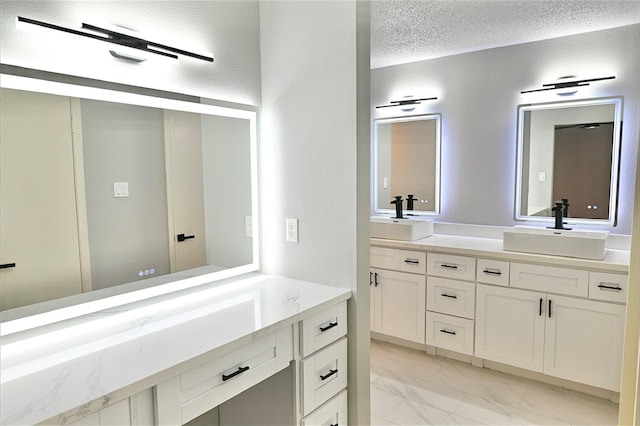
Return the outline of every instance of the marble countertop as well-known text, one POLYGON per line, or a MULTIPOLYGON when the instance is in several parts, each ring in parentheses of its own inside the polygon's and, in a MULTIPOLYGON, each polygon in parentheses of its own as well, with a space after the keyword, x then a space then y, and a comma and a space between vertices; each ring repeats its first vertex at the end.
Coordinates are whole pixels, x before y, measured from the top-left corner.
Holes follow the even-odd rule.
POLYGON ((487 257, 510 261, 530 263, 542 263, 564 267, 573 267, 622 273, 628 273, 630 261, 630 251, 607 249, 604 260, 594 260, 507 251, 503 250, 503 243, 501 239, 450 235, 434 234, 428 237, 414 241, 404 241, 374 238, 370 238, 370 244, 374 246, 436 252, 479 257, 487 257))
POLYGON ((254 273, 96 312, 55 323, 3 336, 1 350, 1 403, 0 424, 5 425, 33 424, 101 398, 110 393, 159 374, 204 354, 250 342, 252 338, 286 327, 327 307, 351 297, 351 290, 254 273))

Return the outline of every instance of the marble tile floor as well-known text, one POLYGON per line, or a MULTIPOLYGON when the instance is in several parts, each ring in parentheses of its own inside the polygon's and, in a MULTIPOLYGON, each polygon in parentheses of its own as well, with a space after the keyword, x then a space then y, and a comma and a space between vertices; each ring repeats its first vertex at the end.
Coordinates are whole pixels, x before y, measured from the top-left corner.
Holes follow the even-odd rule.
POLYGON ((618 404, 610 401, 566 389, 440 357, 428 355, 423 352, 377 341, 371 341, 371 425, 378 425, 546 425, 617 425, 618 404))

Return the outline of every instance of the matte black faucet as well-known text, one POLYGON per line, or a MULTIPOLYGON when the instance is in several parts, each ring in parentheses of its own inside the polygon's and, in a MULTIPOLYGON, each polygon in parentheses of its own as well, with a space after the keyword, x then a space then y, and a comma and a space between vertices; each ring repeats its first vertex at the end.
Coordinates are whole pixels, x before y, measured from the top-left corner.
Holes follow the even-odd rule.
POLYGON ((394 200, 389 203, 394 204, 395 204, 396 212, 396 219, 404 219, 403 215, 402 208, 403 201, 402 196, 395 196, 395 200, 394 200))
POLYGON ((568 209, 569 205, 568 200, 569 199, 563 198, 561 200, 563 204, 563 214, 565 218, 569 217, 568 209))
POLYGON ((413 204, 415 199, 414 196, 415 195, 409 194, 407 200, 406 198, 407 204, 407 209, 408 211, 412 211, 414 208, 413 204))
POLYGON ((572 228, 565 228, 563 221, 563 214, 565 210, 565 204, 561 201, 555 201, 555 207, 551 208, 555 216, 555 227, 547 227, 550 229, 569 230, 572 228))

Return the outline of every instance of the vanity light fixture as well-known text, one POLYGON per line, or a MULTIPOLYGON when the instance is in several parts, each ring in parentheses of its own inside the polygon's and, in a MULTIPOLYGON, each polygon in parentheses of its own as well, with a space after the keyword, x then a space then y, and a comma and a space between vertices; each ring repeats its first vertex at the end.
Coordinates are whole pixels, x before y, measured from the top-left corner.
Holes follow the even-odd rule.
MULTIPOLYGON (((124 29, 109 29, 82 22, 82 28, 89 31, 82 31, 19 16, 17 18, 17 25, 22 25, 27 24, 81 36, 113 44, 136 51, 154 54, 169 58, 178 59, 178 55, 191 57, 209 62, 213 62, 214 58, 210 55, 203 54, 192 52, 143 39, 132 34, 127 34, 128 31, 124 29)), ((116 48, 110 51, 113 56, 140 62, 145 60, 144 56, 134 54, 124 53, 116 48)))
POLYGON ((375 106, 377 107, 375 108, 383 108, 399 106, 404 106, 404 107, 412 105, 417 105, 421 103, 421 101, 435 100, 438 98, 436 97, 428 97, 430 98, 409 99, 405 99, 394 101, 390 101, 390 103, 386 105, 375 106))
MULTIPOLYGON (((610 76, 606 77, 602 77, 587 79, 567 81, 560 81, 553 83, 542 84, 543 88, 521 91, 521 94, 536 92, 546 91, 551 90, 566 89, 579 88, 577 87, 588 86, 592 82, 606 80, 615 79, 615 76, 610 76)), ((559 95, 570 95, 576 93, 577 89, 571 90, 562 92, 558 92, 559 95)), ((574 76, 564 76, 566 77, 561 77, 557 80, 562 80, 572 78, 577 78, 574 76)))

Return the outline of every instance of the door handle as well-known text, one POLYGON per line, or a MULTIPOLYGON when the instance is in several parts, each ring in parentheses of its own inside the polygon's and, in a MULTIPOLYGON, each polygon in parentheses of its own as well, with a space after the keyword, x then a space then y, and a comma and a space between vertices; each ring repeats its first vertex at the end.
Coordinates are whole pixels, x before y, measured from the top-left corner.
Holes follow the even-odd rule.
POLYGON ((12 263, 0 264, 0 269, 7 269, 16 267, 16 263, 14 262, 12 263))
POLYGON ((177 240, 178 242, 182 242, 188 239, 195 239, 195 235, 189 235, 181 234, 177 234, 177 240))

